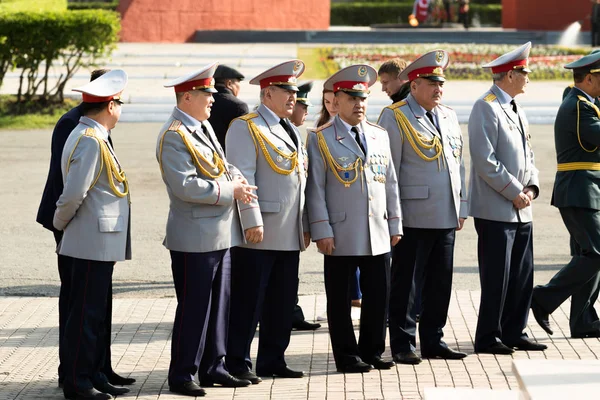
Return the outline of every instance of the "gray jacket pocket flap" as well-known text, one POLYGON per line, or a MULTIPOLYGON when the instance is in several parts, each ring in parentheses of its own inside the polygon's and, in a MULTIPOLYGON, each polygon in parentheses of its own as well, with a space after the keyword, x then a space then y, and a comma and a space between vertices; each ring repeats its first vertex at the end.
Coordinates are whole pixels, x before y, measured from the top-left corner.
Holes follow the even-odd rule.
POLYGON ((99 220, 99 232, 118 232, 123 231, 123 217, 119 216, 117 217, 99 217, 98 222, 99 220))
POLYGON ((329 222, 332 224, 343 221, 346 219, 346 213, 344 212, 336 212, 332 213, 329 213, 329 222))
POLYGON ((401 186, 400 189, 401 195, 401 199, 424 199, 428 198, 429 194, 429 186, 401 186))
POLYGON ((257 202, 259 203, 260 211, 264 213, 276 213, 280 212, 281 208, 281 206, 280 202, 261 201, 257 202))
POLYGON ((217 217, 222 215, 228 207, 222 206, 214 206, 208 205, 206 206, 198 206, 192 208, 192 218, 196 218, 217 217))

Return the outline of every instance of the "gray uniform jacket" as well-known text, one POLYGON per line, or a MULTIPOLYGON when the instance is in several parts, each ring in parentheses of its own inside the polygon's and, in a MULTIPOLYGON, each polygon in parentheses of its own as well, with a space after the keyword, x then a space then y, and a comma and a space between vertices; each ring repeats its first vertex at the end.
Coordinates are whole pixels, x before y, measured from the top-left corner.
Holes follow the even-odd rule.
MULTIPOLYGON (((170 202, 164 246, 172 251, 201 253, 226 249, 239 245, 242 241, 242 229, 240 224, 238 204, 234 197, 232 177, 242 174, 236 168, 227 162, 210 124, 206 121, 200 122, 175 107, 170 118, 161 129, 157 142, 156 153, 170 202), (226 170, 221 176, 215 179, 204 174, 197 166, 183 140, 181 134, 185 137, 204 158, 212 162, 214 151, 225 162, 226 170), (210 138, 202 131, 203 124, 210 138)), ((199 159, 202 166, 213 175, 217 175, 215 170, 199 159)))
POLYGON ((255 244, 247 243, 242 246, 255 249, 288 251, 305 250, 303 232, 309 230, 306 216, 304 211, 306 178, 308 161, 298 130, 287 120, 287 124, 292 129, 300 148, 297 148, 292 139, 279 122, 279 118, 262 103, 256 111, 234 120, 227 131, 226 139, 227 158, 236 165, 251 185, 256 185, 258 200, 240 206, 242 222, 244 229, 260 226, 264 229, 263 241, 255 244), (291 161, 275 151, 273 146, 287 157, 297 151, 297 167, 288 175, 276 172, 273 167, 288 171, 291 167, 291 161), (258 138, 250 131, 251 121, 260 133, 258 138))
MULTIPOLYGON (((389 141, 385 129, 364 121, 359 124, 359 130, 364 133, 367 155, 362 151, 346 125, 336 116, 332 121, 320 127, 317 133, 309 130, 307 144, 310 161, 309 176, 307 188, 307 203, 311 234, 313 241, 325 238, 334 238, 335 246, 332 256, 368 256, 384 254, 391 250, 390 236, 402 234, 402 226, 396 174, 390 151, 389 141), (355 182, 346 187, 345 183, 339 181, 318 141, 319 132, 325 140, 330 155, 341 167, 346 168, 360 158, 364 167, 364 174, 359 174, 355 182)), ((352 180, 357 174, 353 171, 339 171, 336 166, 336 170, 344 181, 352 180)))
MULTIPOLYGON (((99 140, 104 141, 110 150, 110 157, 119 165, 115 154, 108 142, 108 133, 105 128, 90 118, 81 117, 80 122, 68 137, 62 153, 61 165, 64 189, 57 202, 57 208, 54 215, 53 224, 56 229, 64 231, 63 237, 57 248, 58 254, 86 260, 103 261, 122 261, 131 258, 130 223, 130 211, 129 196, 119 197, 114 193, 110 185, 106 166, 102 159, 99 140)), ((117 190, 123 193, 125 189, 123 183, 114 181, 117 190)))
POLYGON ((495 85, 475 102, 470 116, 468 126, 471 161, 470 188, 470 215, 479 218, 504 222, 530 222, 532 218, 532 206, 518 210, 513 205, 512 201, 526 186, 532 186, 539 193, 538 171, 534 164, 534 154, 531 146, 528 123, 522 108, 518 107, 518 116, 513 111, 510 103, 511 98, 495 85))
MULTIPOLYGON (((462 135, 456 114, 453 110, 445 106, 436 106, 433 111, 436 115, 440 133, 425 115, 424 111, 412 96, 408 95, 406 99, 383 109, 378 122, 389 133, 392 155, 398 178, 403 218, 403 226, 412 228, 445 229, 458 227, 460 218, 468 218, 468 206, 466 193, 462 135), (443 152, 438 160, 425 161, 414 149, 406 132, 401 132, 396 119, 396 112, 402 113, 417 133, 427 140, 432 140, 435 135, 441 139, 443 152)), ((432 157, 435 153, 434 149, 417 148, 427 157, 432 157)))

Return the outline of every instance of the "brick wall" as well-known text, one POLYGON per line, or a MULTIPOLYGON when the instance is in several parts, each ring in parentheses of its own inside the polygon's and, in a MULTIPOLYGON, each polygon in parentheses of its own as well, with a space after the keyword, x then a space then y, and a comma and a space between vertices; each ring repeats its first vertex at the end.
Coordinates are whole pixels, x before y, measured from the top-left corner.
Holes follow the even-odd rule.
POLYGON ((589 30, 590 25, 589 16, 591 12, 592 4, 590 0, 502 0, 503 11, 502 12, 502 23, 504 28, 511 28, 523 30, 540 30, 561 31, 565 29, 572 23, 579 20, 583 20, 583 30, 589 30))
POLYGON ((278 29, 293 30, 328 29, 330 19, 330 0, 170 0, 120 0, 119 9, 122 19, 121 40, 125 42, 183 42, 190 41, 197 30, 259 30, 278 29))

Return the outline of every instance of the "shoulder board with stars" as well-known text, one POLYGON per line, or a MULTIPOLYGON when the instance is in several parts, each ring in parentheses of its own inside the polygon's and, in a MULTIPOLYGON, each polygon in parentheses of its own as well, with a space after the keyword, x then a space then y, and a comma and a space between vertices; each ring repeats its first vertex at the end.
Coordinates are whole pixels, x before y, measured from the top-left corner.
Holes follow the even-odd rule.
POLYGON ((497 99, 496 95, 492 93, 489 94, 482 99, 487 102, 491 102, 497 99))
POLYGON ((385 131, 386 130, 382 127, 376 124, 369 121, 364 120, 366 121, 365 122, 369 125, 380 129, 381 130, 385 131))
POLYGON ((182 122, 178 120, 174 120, 171 124, 168 129, 168 131, 178 131, 182 124, 182 122))
POLYGON ((251 113, 247 114, 237 118, 238 119, 245 121, 247 121, 254 118, 258 117, 258 114, 256 113, 251 113))
POLYGON ((333 122, 334 121, 330 121, 326 123, 318 127, 317 127, 315 131, 318 132, 322 131, 327 128, 331 126, 332 126, 333 122))
POLYGON ((395 103, 391 105, 386 107, 387 108, 392 109, 390 110, 395 110, 395 109, 405 105, 406 104, 407 104, 406 100, 402 100, 400 101, 395 103))
POLYGON ((95 136, 95 129, 90 127, 85 130, 84 135, 89 136, 95 136))

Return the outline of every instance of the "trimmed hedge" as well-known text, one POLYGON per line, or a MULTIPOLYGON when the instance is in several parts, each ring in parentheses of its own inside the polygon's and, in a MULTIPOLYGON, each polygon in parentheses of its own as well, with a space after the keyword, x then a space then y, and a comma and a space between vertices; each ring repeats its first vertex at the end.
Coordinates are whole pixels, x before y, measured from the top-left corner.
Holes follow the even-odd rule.
POLYGON ((17 96, 19 102, 27 102, 36 97, 42 102, 63 101, 65 85, 74 75, 80 67, 93 65, 96 58, 108 56, 116 46, 120 29, 120 15, 114 12, 94 10, 95 11, 72 11, 37 13, 33 12, 5 13, 0 15, 0 87, 7 70, 20 69, 20 84, 17 96), (51 84, 48 76, 54 64, 60 65, 61 75, 55 83, 51 84))
MULTIPOLYGON (((381 24, 408 23, 408 16, 412 13, 413 7, 413 2, 401 2, 396 3, 388 2, 355 2, 351 3, 332 3, 331 10, 330 25, 366 26, 377 24, 381 24)), ((479 15, 480 23, 486 25, 501 25, 502 6, 497 4, 482 5, 480 4, 471 4, 469 14, 471 21, 475 13, 479 15)))
POLYGON ((72 10, 92 10, 92 9, 96 10, 100 9, 101 10, 105 10, 116 11, 119 4, 118 0, 113 1, 103 2, 102 1, 86 2, 68 2, 67 9, 72 10))

